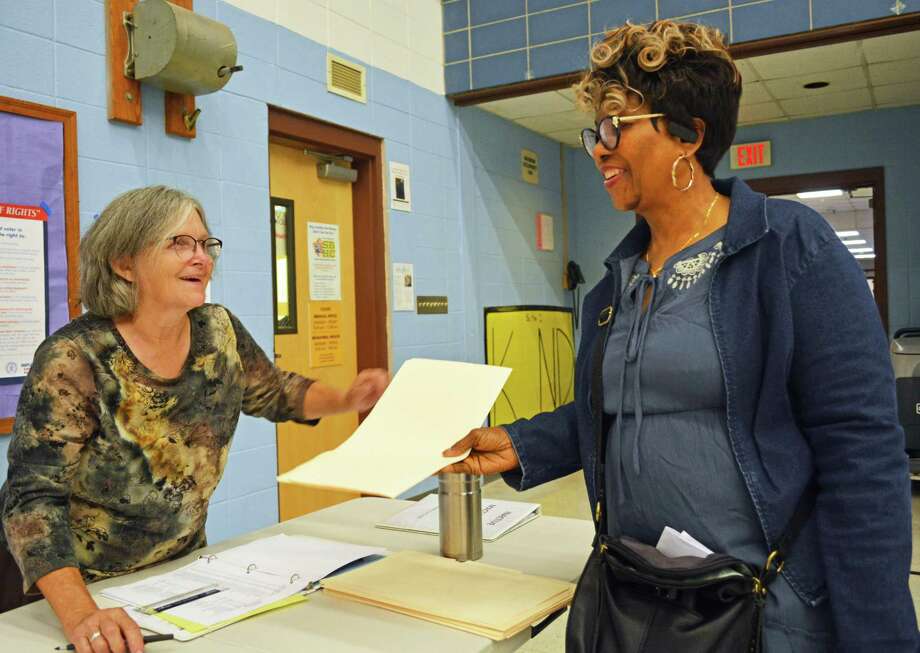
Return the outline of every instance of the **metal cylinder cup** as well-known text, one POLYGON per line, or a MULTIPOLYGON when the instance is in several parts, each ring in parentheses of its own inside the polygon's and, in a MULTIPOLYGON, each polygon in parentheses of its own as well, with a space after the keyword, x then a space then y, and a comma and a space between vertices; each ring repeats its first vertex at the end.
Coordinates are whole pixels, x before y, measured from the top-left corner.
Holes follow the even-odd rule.
POLYGON ((462 473, 440 473, 439 478, 439 508, 440 550, 442 556, 452 558, 462 562, 476 560, 482 557, 482 529, 481 476, 462 473))

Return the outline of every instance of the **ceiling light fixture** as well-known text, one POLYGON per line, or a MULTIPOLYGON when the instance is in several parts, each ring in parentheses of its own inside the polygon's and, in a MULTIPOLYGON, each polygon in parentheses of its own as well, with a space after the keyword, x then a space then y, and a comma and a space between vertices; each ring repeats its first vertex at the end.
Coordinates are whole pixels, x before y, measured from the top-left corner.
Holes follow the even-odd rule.
POLYGON ((857 239, 855 240, 843 240, 842 243, 847 246, 865 245, 867 241, 864 239, 857 239))
POLYGON ((876 254, 872 253, 870 254, 858 254, 853 256, 857 259, 874 259, 876 254))
POLYGON ((874 251, 872 247, 856 247, 854 248, 849 248, 849 251, 854 254, 871 253, 874 251))
POLYGON ((827 190, 823 190, 809 191, 796 193, 796 196, 800 199, 813 199, 834 197, 843 196, 843 190, 839 189, 829 189, 827 190))
POLYGON ((850 230, 848 231, 836 231, 835 234, 841 239, 849 237, 855 237, 860 235, 860 232, 855 230, 850 230))

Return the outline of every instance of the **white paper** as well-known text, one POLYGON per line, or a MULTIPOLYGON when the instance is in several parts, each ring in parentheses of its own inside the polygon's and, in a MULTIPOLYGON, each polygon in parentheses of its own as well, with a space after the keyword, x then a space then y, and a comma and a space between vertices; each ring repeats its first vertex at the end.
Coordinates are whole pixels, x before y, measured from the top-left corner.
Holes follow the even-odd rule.
POLYGON ((324 453, 278 477, 279 482, 341 489, 392 498, 407 490, 450 463, 464 458, 467 453, 454 457, 443 457, 442 452, 466 435, 471 430, 481 426, 511 372, 510 368, 460 362, 423 359, 410 359, 404 363, 375 407, 350 438, 335 449, 324 453))
MULTIPOLYGON (((503 535, 525 524, 539 516, 540 504, 482 498, 482 533, 484 541, 495 541, 503 535)), ((431 534, 440 534, 438 494, 429 494, 410 507, 375 525, 378 527, 399 530, 406 530, 431 534)))
POLYGON ((410 263, 393 263, 394 311, 415 311, 414 272, 414 266, 410 263))
POLYGON ((0 379, 22 377, 27 375, 36 350, 46 336, 45 245, 44 241, 45 211, 40 207, 0 204, 0 379))
POLYGON ((341 287, 340 250, 339 225, 308 221, 309 279, 310 301, 336 301, 342 299, 341 287))
POLYGON ((407 164, 390 161, 390 186, 391 208, 402 211, 411 211, 410 167, 407 164))
MULTIPOLYGON (((319 580, 345 565, 371 555, 383 555, 386 549, 357 545, 304 536, 288 536, 284 534, 259 540, 213 555, 203 556, 194 562, 177 570, 125 585, 104 589, 102 595, 126 605, 137 607, 162 603, 170 598, 218 585, 220 592, 168 610, 164 613, 207 626, 229 620, 300 592, 311 582, 319 580)), ((132 610, 131 617, 140 613, 132 610)))
POLYGON ((666 526, 663 531, 655 548, 667 557, 677 557, 690 556, 704 558, 713 553, 712 551, 700 543, 685 531, 679 533, 673 528, 666 526))

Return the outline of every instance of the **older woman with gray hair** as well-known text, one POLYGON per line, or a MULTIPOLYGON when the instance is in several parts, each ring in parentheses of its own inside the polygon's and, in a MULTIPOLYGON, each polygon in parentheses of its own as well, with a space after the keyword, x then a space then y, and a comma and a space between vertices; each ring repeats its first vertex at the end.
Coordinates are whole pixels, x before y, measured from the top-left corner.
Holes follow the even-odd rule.
POLYGON ((223 472, 240 412, 273 420, 315 424, 320 416, 372 408, 389 380, 384 370, 363 370, 348 390, 341 391, 276 368, 235 316, 222 306, 204 303, 205 291, 223 243, 211 234, 201 204, 181 191, 159 186, 128 191, 112 201, 85 235, 80 248, 81 296, 87 312, 49 337, 38 349, 20 398, 10 449, 8 478, 0 492, 0 613, 44 595, 79 653, 136 653, 144 649, 140 630, 122 609, 98 609, 85 583, 127 573, 186 554, 204 545, 208 504, 223 472))

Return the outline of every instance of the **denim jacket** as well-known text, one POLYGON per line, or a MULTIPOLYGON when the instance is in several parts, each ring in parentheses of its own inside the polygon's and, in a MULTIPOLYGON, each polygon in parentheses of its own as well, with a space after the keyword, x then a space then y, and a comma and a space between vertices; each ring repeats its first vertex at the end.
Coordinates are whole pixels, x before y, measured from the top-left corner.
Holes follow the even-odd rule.
MULTIPOLYGON (((893 374, 884 330, 861 269, 823 217, 798 202, 766 198, 737 178, 713 182, 718 191, 732 199, 724 241, 724 257, 715 268, 709 293, 711 322, 724 378, 727 426, 733 452, 756 511, 767 547, 773 548, 785 528, 803 491, 813 479, 818 489, 814 511, 789 552, 782 573, 802 599, 812 605, 829 599, 837 651, 910 652, 920 649, 916 620, 907 582, 911 555, 911 512, 909 479, 903 432, 898 422, 893 374)), ((594 430, 588 395, 591 381, 590 354, 599 335, 598 318, 607 306, 615 309, 620 293, 619 260, 644 251, 651 236, 647 224, 640 220, 606 261, 606 276, 584 297, 582 333, 576 362, 574 402, 507 426, 521 466, 504 478, 520 491, 583 469, 592 507, 596 500, 594 430)))

